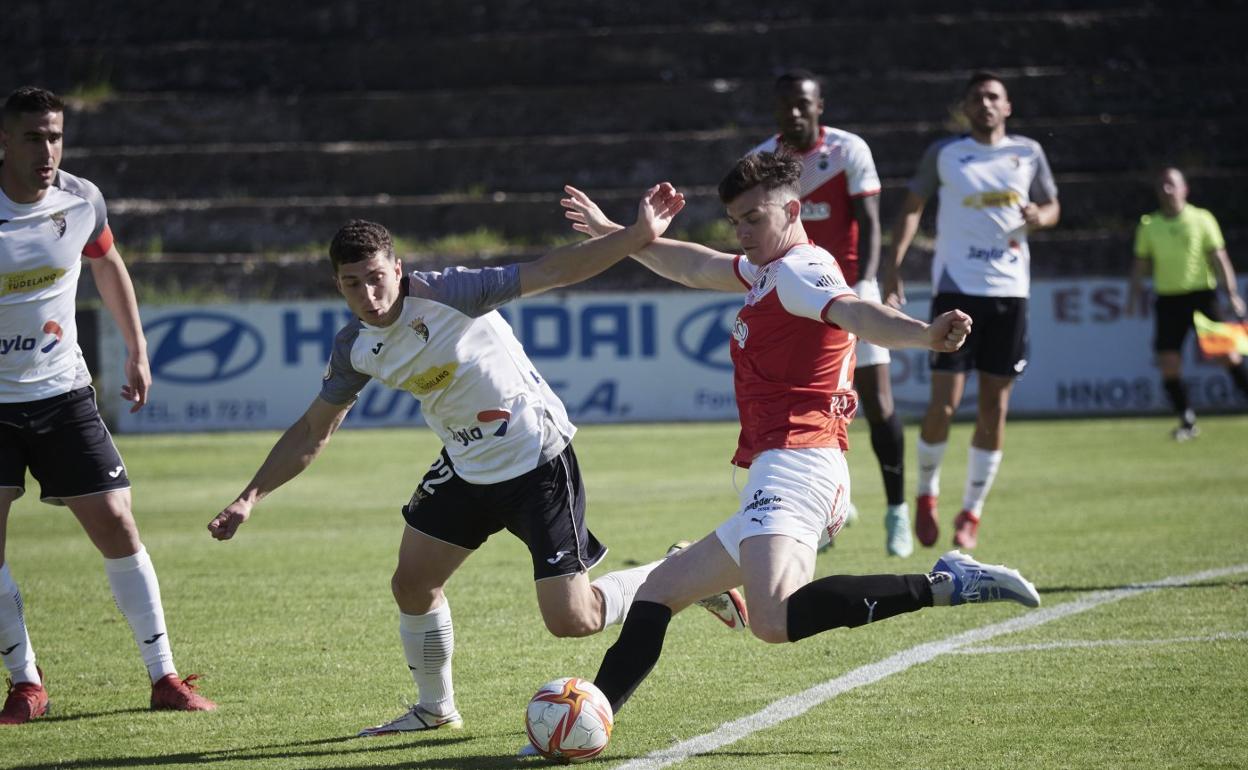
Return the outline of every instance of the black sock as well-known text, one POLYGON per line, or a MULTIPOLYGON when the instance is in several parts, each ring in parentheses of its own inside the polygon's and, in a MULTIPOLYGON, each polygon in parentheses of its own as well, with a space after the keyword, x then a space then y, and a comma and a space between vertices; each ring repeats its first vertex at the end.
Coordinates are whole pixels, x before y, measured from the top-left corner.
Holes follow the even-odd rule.
POLYGON ((1180 378, 1163 379, 1163 387, 1173 408, 1185 425, 1190 426, 1194 421, 1194 413, 1190 411, 1186 387, 1180 378))
POLYGON ((1242 360, 1238 365, 1228 366, 1228 372, 1233 382, 1243 396, 1248 397, 1248 368, 1242 360))
POLYGON ((667 627, 672 615, 670 608, 659 603, 637 600, 630 607, 618 639, 605 654, 594 683, 607 697, 616 713, 655 666, 660 656, 667 627))
POLYGON ((796 641, 836 627, 855 627, 934 605, 930 581, 926 574, 907 575, 881 575, 859 576, 835 575, 813 581, 792 594, 788 601, 787 621, 789 641, 796 641))
POLYGON ((904 432, 900 416, 895 412, 882 421, 869 423, 872 447, 880 464, 888 505, 898 505, 904 502, 904 432))

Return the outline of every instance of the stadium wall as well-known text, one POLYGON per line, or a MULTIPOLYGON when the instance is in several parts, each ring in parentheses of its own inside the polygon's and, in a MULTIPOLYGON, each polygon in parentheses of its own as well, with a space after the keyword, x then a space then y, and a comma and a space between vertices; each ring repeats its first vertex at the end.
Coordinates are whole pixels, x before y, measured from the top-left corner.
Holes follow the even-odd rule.
MULTIPOLYGON (((578 423, 728 420, 736 419, 728 343, 740 295, 682 292, 568 293, 516 301, 501 309, 536 365, 565 401, 572 416, 578 423)), ((280 429, 294 421, 318 393, 335 332, 351 318, 338 300, 267 303, 148 307, 142 310, 153 374, 152 398, 146 408, 132 416, 117 398, 101 398, 109 422, 120 432, 280 429)), ((1124 317, 1125 280, 1043 280, 1032 286, 1030 360, 1011 403, 1012 414, 1065 416, 1160 412, 1168 410, 1151 360, 1152 317, 1124 317)), ((367 387, 343 425, 358 428, 423 424, 417 399, 374 382, 367 387)), ((893 351, 892 378, 897 407, 907 416, 920 415, 929 394, 925 351, 893 351)), ((1192 400, 1198 409, 1225 409, 1234 406, 1234 389, 1221 368, 1201 360, 1192 343, 1185 354, 1192 400)), ((113 324, 101 324, 99 387, 107 395, 120 390, 125 350, 113 324)), ((929 288, 914 285, 906 311, 917 317, 927 317, 929 288)), ((962 406, 973 410, 975 383, 972 379, 962 406)))

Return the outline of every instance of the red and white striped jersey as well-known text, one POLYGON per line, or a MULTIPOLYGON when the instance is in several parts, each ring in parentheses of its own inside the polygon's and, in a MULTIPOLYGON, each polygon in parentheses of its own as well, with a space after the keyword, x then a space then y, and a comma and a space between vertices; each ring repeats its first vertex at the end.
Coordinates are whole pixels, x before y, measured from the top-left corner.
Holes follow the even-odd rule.
POLYGON ((847 450, 847 427, 858 406, 852 383, 855 335, 824 321, 824 312, 833 301, 854 295, 836 261, 824 248, 804 243, 760 268, 739 255, 734 263, 738 278, 749 288, 734 325, 731 354, 734 365, 734 385, 741 427, 738 448, 731 462, 747 468, 758 454, 769 449, 835 446, 847 450))
MULTIPOLYGON (((802 204, 801 217, 807 233, 814 243, 830 252, 836 259, 846 279, 851 286, 857 283, 859 275, 858 252, 859 228, 853 212, 852 199, 879 194, 881 185, 869 146, 859 135, 831 127, 821 126, 819 141, 810 149, 801 155, 803 170, 799 183, 802 204)), ((793 149, 781 144, 781 135, 776 135, 756 147, 752 152, 774 152, 779 148, 793 149)))

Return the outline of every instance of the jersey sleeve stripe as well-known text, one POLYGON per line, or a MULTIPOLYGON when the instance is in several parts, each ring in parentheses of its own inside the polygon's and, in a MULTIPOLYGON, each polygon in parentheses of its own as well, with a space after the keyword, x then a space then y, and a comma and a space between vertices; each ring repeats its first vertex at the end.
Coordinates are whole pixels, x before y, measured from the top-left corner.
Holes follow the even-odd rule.
POLYGON ((879 195, 881 192, 881 188, 874 188, 876 189, 866 190, 856 193, 850 195, 851 198, 864 198, 879 195))
POLYGON ((89 258, 100 258, 107 254, 114 244, 114 239, 109 225, 105 224, 104 229, 96 239, 84 247, 82 254, 89 258))
POLYGON ((734 274, 737 278, 747 289, 751 287, 751 282, 747 281, 743 276, 740 269, 740 263, 744 256, 742 255, 738 255, 734 258, 733 265, 734 274))

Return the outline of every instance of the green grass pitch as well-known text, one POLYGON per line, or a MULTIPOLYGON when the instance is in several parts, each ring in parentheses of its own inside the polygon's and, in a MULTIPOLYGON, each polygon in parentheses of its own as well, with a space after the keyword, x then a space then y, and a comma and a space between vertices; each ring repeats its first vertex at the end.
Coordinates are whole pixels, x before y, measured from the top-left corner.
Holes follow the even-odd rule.
MULTIPOLYGON (((202 673, 202 691, 222 707, 213 714, 150 713, 146 678, 127 627, 112 603, 99 556, 67 512, 37 503, 34 489, 13 508, 6 554, 26 600, 29 626, 54 705, 51 715, 20 728, 0 728, 0 768, 508 768, 541 765, 511 758, 521 744, 524 703, 541 682, 566 674, 592 677, 616 630, 583 640, 557 640, 546 634, 537 612, 526 551, 505 533, 489 541, 447 587, 456 623, 456 684, 465 730, 354 740, 357 729, 395 717, 415 693, 402 658, 389 582, 403 524, 398 511, 436 453, 436 440, 424 430, 342 432, 310 470, 263 503, 231 543, 212 541, 205 525, 243 486, 276 437, 271 433, 119 438, 134 485, 136 516, 159 573, 175 656, 182 674, 202 673)), ((945 654, 817 705, 804 714, 677 764, 682 768, 1212 768, 1248 766, 1248 581, 1247 571, 1138 595, 990 640, 983 654, 945 654)), ((1038 584, 1046 607, 1073 602, 1095 591, 1248 563, 1248 417, 1205 418, 1201 439, 1177 446, 1161 418, 1018 423, 1010 425, 1003 467, 986 509, 978 558, 1015 565, 1038 584)), ((664 658, 621 715, 601 767, 619 766, 758 711, 773 701, 927 642, 1027 614, 1015 605, 921 611, 862 629, 834 631, 795 645, 771 646, 724 630, 697 607, 673 619, 664 658)), ((590 525, 612 551, 595 573, 657 558, 673 540, 703 536, 736 506, 729 464, 736 426, 688 424, 583 428, 576 441, 589 491, 590 525)), ((850 463, 860 518, 818 562, 818 573, 925 572, 945 547, 962 488, 968 426, 956 425, 945 465, 942 545, 900 561, 884 556, 881 484, 863 425, 855 425, 850 463)))

